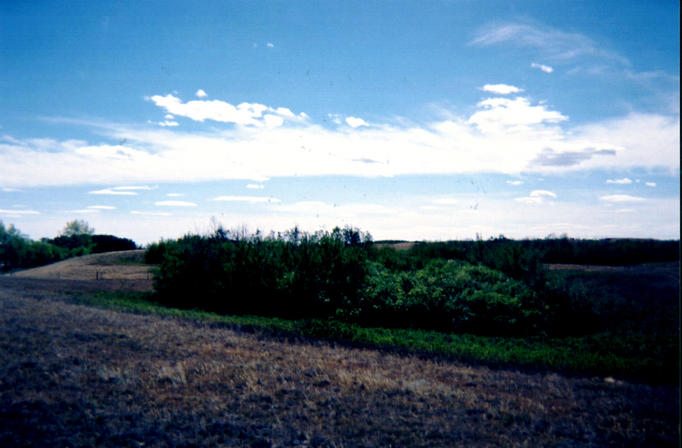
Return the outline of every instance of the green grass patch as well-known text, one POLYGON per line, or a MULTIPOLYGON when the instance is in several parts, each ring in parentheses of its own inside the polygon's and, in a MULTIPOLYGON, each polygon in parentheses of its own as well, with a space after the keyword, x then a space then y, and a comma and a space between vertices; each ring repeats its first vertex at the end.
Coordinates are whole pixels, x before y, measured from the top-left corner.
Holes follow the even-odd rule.
POLYGON ((98 292, 73 294, 69 301, 73 303, 120 311, 155 315, 204 322, 247 331, 260 331, 277 336, 309 338, 397 352, 446 358, 479 365, 514 368, 533 371, 556 371, 570 374, 592 376, 611 376, 628 380, 660 384, 678 384, 677 352, 678 348, 677 339, 636 334, 620 335, 608 333, 587 336, 562 338, 516 337, 490 337, 465 334, 449 334, 432 331, 405 329, 367 328, 338 321, 317 319, 291 320, 270 317, 222 315, 210 312, 165 307, 151 301, 149 293, 98 292))

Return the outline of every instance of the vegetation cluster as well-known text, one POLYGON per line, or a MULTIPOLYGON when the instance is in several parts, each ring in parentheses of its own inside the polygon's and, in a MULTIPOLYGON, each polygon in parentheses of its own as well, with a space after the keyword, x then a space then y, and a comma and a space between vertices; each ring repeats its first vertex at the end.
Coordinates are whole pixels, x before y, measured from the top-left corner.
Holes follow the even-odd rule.
POLYGON ((40 266, 76 256, 115 251, 132 250, 137 248, 136 243, 132 240, 111 235, 101 234, 95 234, 93 229, 84 221, 75 220, 66 224, 60 235, 54 238, 43 238, 38 241, 32 240, 11 224, 6 227, 0 221, 0 272, 6 272, 40 266))
POLYGON ((398 251, 389 245, 373 244, 370 235, 353 228, 335 229, 330 232, 303 233, 296 228, 282 234, 251 235, 219 229, 210 236, 189 235, 177 240, 162 241, 148 247, 145 262, 158 265, 155 282, 157 300, 167 305, 198 308, 225 314, 249 314, 299 319, 321 319, 375 327, 408 328, 492 336, 565 336, 589 334, 610 330, 609 311, 603 302, 595 299, 583 282, 570 283, 565 276, 548 272, 543 262, 571 262, 583 257, 602 259, 610 252, 622 263, 632 254, 631 261, 665 261, 676 256, 677 241, 615 240, 589 241, 558 239, 515 241, 501 237, 489 240, 437 243, 418 243, 408 250, 398 251))

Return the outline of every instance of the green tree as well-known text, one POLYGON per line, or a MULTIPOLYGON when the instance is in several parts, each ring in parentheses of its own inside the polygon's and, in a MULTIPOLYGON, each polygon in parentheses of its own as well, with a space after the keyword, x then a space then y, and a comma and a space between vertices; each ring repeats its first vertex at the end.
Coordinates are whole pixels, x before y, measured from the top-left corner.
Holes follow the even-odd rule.
POLYGON ((67 223, 59 236, 63 236, 70 237, 80 235, 94 235, 95 229, 89 226, 89 224, 84 220, 74 220, 67 223))

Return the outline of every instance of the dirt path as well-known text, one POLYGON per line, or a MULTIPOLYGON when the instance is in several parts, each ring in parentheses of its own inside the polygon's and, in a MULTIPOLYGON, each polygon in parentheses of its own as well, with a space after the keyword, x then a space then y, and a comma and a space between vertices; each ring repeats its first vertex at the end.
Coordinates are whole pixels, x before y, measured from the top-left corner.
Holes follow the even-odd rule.
POLYGON ((70 304, 47 282, 0 278, 0 446, 231 446, 257 447, 464 446, 563 446, 567 447, 677 446, 678 390, 591 379, 568 378, 553 374, 526 374, 388 354, 373 350, 348 349, 321 344, 284 341, 258 334, 247 334, 190 321, 123 313, 70 304))

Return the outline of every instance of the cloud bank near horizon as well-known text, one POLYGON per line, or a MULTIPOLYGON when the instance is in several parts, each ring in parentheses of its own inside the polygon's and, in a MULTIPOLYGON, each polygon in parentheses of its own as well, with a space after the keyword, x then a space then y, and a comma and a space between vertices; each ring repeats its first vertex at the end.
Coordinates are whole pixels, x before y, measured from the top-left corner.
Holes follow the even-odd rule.
MULTIPOLYGON (((339 175, 370 177, 413 175, 483 173, 556 173, 577 170, 604 169, 617 170, 662 168, 673 172, 679 168, 679 116, 632 112, 628 115, 575 126, 570 126, 570 118, 541 101, 536 102, 525 96, 491 96, 478 102, 469 117, 442 110, 442 115, 418 124, 405 119, 369 123, 360 117, 350 117, 323 125, 315 123, 303 112, 295 113, 286 107, 272 107, 256 103, 242 103, 236 106, 222 100, 193 100, 185 102, 172 95, 149 97, 163 114, 199 123, 210 121, 222 123, 224 127, 206 126, 206 130, 184 130, 182 125, 169 128, 112 123, 81 123, 106 139, 119 143, 91 143, 81 140, 19 139, 6 135, 0 137, 0 175, 4 188, 89 184, 94 182, 114 184, 235 179, 261 181, 276 177, 339 175)), ((482 86, 481 90, 504 95, 522 92, 518 87, 504 84, 482 86)), ((91 194, 132 195, 134 189, 95 190, 91 194)))

